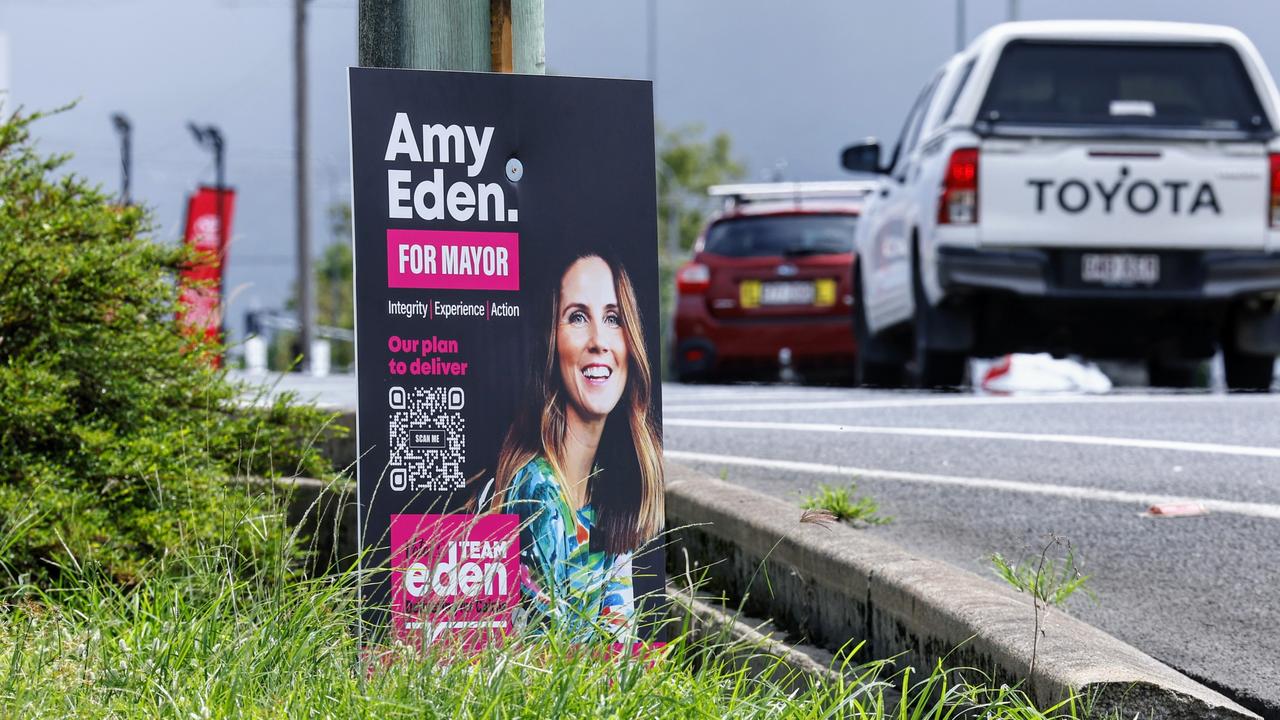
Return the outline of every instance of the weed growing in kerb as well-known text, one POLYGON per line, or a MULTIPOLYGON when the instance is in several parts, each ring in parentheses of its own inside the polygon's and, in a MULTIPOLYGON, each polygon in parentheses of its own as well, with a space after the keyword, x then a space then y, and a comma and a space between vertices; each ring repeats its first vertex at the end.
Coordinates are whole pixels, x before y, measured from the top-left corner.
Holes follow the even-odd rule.
POLYGON ((1043 547, 1039 556, 1012 563, 996 552, 991 557, 994 572, 1013 588, 1028 593, 1044 605, 1062 607, 1068 598, 1077 591, 1082 591, 1092 599, 1097 599, 1093 592, 1086 584, 1090 576, 1081 574, 1075 558, 1074 549, 1069 542, 1055 536, 1043 547), (1066 548, 1061 558, 1055 558, 1048 553, 1058 546, 1066 548))
POLYGON ((1039 639, 1043 633, 1041 626, 1043 611, 1050 606, 1061 608, 1069 597, 1078 591, 1082 591, 1092 600, 1096 602, 1097 598, 1093 591, 1086 586, 1089 576, 1081 574, 1077 564, 1074 549, 1069 541, 1055 534, 1050 534, 1036 557, 1028 558, 1012 564, 997 552, 991 555, 993 571, 1009 585, 1021 592, 1026 592, 1032 597, 1034 618, 1034 638, 1028 676, 1034 677, 1039 639))
POLYGON ((872 498, 865 496, 858 496, 856 485, 851 482, 847 487, 829 486, 822 483, 815 494, 806 498, 802 503, 802 508, 809 510, 823 511, 830 514, 833 519, 850 523, 862 522, 872 525, 892 523, 893 517, 879 515, 879 506, 872 498))

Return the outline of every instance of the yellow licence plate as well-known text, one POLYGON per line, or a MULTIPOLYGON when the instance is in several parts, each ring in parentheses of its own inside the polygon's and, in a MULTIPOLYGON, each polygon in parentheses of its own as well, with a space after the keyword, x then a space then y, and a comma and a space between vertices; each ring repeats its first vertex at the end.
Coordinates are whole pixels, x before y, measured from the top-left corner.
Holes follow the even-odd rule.
POLYGON ((778 281, 742 280, 739 285, 739 300, 741 307, 750 309, 763 306, 803 306, 830 307, 836 304, 837 282, 830 278, 821 278, 813 281, 778 281))

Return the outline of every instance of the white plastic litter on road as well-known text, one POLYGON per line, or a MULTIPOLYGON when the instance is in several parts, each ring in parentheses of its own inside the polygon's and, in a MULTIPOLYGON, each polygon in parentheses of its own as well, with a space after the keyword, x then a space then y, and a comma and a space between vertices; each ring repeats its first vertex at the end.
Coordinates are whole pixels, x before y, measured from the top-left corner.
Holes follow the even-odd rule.
POLYGON ((1074 359, 1056 358, 1047 353, 1033 354, 1019 354, 1008 355, 995 360, 974 360, 970 366, 974 387, 976 391, 997 394, 1034 393, 1069 393, 1102 394, 1110 392, 1113 386, 1111 381, 1094 363, 1083 363, 1074 359))

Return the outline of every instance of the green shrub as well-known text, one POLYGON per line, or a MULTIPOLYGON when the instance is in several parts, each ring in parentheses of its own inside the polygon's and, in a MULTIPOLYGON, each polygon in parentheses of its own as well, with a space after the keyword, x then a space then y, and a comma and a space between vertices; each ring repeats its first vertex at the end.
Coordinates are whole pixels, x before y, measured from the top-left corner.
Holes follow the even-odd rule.
POLYGON ((175 320, 176 270, 190 259, 182 248, 150 241, 148 213, 141 208, 113 206, 105 195, 78 176, 58 174, 65 157, 44 157, 35 150, 28 129, 36 116, 19 116, 0 125, 0 537, 7 538, 0 563, 13 577, 42 583, 66 566, 95 565, 123 583, 144 578, 157 558, 203 541, 224 542, 247 558, 280 546, 280 534, 255 526, 255 520, 276 510, 233 478, 249 474, 327 471, 308 443, 326 418, 317 411, 280 402, 262 409, 240 407, 241 391, 208 362, 220 349, 201 337, 182 332, 175 320))

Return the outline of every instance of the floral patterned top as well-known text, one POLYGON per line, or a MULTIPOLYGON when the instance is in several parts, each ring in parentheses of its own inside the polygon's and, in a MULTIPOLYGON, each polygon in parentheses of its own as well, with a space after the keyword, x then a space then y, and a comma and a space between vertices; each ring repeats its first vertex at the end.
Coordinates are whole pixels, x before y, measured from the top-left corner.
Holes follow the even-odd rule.
POLYGON ((634 593, 632 585, 631 553, 612 555, 600 550, 592 551, 589 542, 596 515, 589 503, 575 512, 564 494, 549 462, 540 456, 531 460, 516 473, 504 500, 504 511, 520 516, 520 584, 526 625, 534 632, 541 626, 551 623, 577 641, 598 640, 633 642, 634 593))

